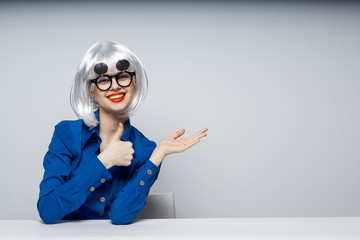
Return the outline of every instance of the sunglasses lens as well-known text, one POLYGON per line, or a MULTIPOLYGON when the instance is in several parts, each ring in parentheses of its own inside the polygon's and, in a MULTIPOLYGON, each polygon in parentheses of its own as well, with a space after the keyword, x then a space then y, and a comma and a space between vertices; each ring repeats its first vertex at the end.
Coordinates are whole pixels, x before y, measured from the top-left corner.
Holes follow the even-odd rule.
POLYGON ((107 72, 108 68, 108 66, 104 63, 97 63, 94 68, 94 71, 95 73, 101 75, 99 74, 103 74, 107 72))
POLYGON ((116 68, 120 71, 124 71, 128 69, 130 65, 129 61, 125 59, 121 60, 119 60, 116 65, 116 68))

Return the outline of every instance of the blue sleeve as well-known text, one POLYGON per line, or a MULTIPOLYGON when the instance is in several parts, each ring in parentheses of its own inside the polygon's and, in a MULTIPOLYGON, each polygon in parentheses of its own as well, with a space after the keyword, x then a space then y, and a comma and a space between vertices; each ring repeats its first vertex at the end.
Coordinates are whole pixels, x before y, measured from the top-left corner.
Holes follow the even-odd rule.
POLYGON ((129 223, 135 219, 145 205, 147 197, 151 187, 157 178, 160 170, 161 165, 158 167, 149 160, 147 160, 142 166, 137 169, 132 177, 122 190, 116 195, 115 199, 112 204, 109 212, 109 216, 113 224, 125 224, 129 223))
POLYGON ((95 154, 91 158, 87 167, 87 171, 83 171, 72 177, 71 176, 72 169, 71 166, 71 162, 74 157, 71 151, 67 146, 71 146, 72 143, 70 137, 71 135, 68 127, 63 124, 58 124, 55 129, 49 148, 44 158, 43 166, 45 171, 42 182, 40 184, 40 192, 37 207, 40 216, 43 221, 48 224, 54 223, 70 213, 80 208, 80 207, 93 190, 95 188, 99 187, 104 181, 112 178, 111 174, 100 161, 95 154))

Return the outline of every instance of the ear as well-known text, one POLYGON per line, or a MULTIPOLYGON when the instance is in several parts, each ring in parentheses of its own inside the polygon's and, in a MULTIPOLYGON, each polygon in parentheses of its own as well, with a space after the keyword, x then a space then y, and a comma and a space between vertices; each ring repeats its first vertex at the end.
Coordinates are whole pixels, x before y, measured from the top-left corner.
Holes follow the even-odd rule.
POLYGON ((95 96, 95 90, 93 85, 90 86, 90 89, 89 93, 90 91, 90 96, 93 97, 95 96))

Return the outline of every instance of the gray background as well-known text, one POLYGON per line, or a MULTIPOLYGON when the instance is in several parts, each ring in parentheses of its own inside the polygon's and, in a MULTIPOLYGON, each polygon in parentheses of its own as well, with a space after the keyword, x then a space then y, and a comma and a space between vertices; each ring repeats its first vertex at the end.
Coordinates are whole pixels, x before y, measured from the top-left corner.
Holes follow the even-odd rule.
POLYGON ((195 147, 181 154, 172 155, 165 159, 159 178, 152 189, 152 193, 175 192, 177 217, 253 217, 360 216, 359 172, 360 168, 360 83, 359 79, 360 45, 360 5, 353 2, 338 3, 334 2, 271 2, 223 2, 190 2, 120 3, 110 2, 99 4, 95 2, 61 3, 11 3, 1 2, 0 7, 1 124, 0 201, 1 219, 39 219, 36 206, 43 171, 42 162, 56 124, 63 119, 77 119, 69 104, 69 91, 76 68, 85 51, 98 40, 112 40, 120 42, 131 48, 143 62, 149 77, 149 93, 131 122, 149 138, 157 142, 181 128, 186 128, 186 137, 204 127, 209 129, 208 136, 195 147))

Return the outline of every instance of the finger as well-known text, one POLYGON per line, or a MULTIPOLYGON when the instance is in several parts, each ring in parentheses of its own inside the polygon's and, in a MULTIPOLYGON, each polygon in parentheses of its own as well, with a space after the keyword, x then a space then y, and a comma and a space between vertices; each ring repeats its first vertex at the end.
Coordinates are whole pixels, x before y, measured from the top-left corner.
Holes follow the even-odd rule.
POLYGON ((112 140, 113 141, 120 141, 120 139, 124 131, 124 127, 122 123, 119 123, 118 129, 117 130, 112 140))
POLYGON ((202 134, 196 137, 194 137, 186 139, 186 145, 185 143, 186 149, 187 149, 191 147, 197 143, 201 141, 199 140, 203 137, 207 136, 207 135, 204 131, 202 134))
POLYGON ((171 135, 171 137, 176 139, 177 138, 184 134, 185 133, 185 129, 182 129, 178 130, 175 134, 171 135))
POLYGON ((185 149, 183 150, 186 150, 198 143, 200 142, 200 139, 194 139, 194 140, 189 142, 185 145, 185 149))
POLYGON ((129 141, 125 141, 125 142, 128 146, 130 148, 133 150, 133 143, 129 141))
POLYGON ((202 133, 199 138, 200 139, 203 137, 207 136, 207 133, 202 133))
POLYGON ((207 133, 203 132, 202 133, 200 132, 196 134, 189 138, 189 140, 200 139, 203 137, 207 136, 207 133))
POLYGON ((209 129, 205 128, 202 129, 192 136, 197 137, 201 135, 207 131, 209 129))

